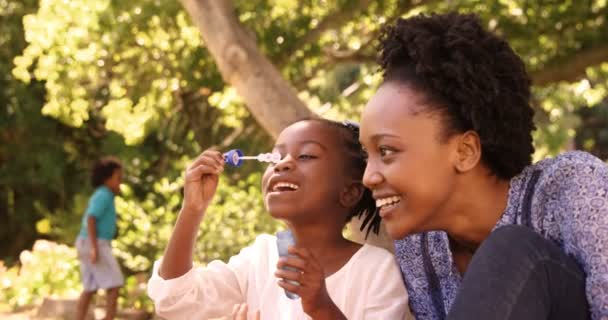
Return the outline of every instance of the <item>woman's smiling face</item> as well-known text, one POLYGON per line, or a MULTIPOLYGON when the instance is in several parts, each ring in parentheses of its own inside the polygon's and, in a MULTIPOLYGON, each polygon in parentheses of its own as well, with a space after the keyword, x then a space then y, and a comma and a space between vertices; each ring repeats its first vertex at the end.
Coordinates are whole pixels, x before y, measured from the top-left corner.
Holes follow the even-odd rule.
POLYGON ((441 229, 448 211, 456 175, 453 164, 456 153, 456 144, 452 138, 443 139, 442 117, 438 112, 427 109, 425 97, 408 86, 392 82, 388 82, 382 85, 366 106, 361 119, 361 142, 368 154, 368 161, 363 181, 365 185, 373 191, 377 206, 390 236, 394 239, 400 239, 410 234, 429 230, 441 229))

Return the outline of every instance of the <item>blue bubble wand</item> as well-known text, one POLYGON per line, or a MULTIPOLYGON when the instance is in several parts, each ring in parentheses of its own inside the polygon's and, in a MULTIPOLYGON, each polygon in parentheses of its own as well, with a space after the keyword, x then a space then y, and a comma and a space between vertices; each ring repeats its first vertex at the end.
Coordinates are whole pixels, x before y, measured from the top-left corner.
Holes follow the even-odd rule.
POLYGON ((241 166, 244 160, 257 160, 261 162, 278 163, 281 159, 281 155, 278 153, 263 153, 256 156, 244 156, 243 152, 238 149, 233 149, 223 154, 224 160, 225 163, 235 167, 241 166))

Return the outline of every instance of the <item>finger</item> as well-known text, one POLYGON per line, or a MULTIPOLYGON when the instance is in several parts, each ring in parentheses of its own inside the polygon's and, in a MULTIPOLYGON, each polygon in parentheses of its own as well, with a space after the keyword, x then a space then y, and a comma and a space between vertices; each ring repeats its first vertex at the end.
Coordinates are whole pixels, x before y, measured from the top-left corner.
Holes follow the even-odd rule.
POLYGON ((277 283, 280 287, 292 293, 300 295, 300 292, 302 287, 299 285, 293 284, 288 282, 284 280, 281 280, 277 281, 277 283))
POLYGON ((196 181, 201 180, 204 175, 219 175, 222 171, 223 170, 219 169, 205 165, 201 165, 195 168, 186 173, 186 180, 189 181, 196 181))
POLYGON ((214 159, 210 157, 206 156, 202 156, 204 157, 199 158, 188 167, 188 170, 191 170, 201 165, 205 165, 219 169, 224 167, 223 163, 219 163, 214 159))
POLYGON ((290 270, 279 269, 275 272, 275 276, 282 279, 287 280, 295 281, 297 282, 301 282, 303 275, 304 274, 300 271, 290 270))
POLYGON ((293 255, 295 255, 299 257, 303 260, 307 261, 309 270, 310 269, 317 270, 321 270, 322 268, 315 255, 309 250, 308 249, 299 247, 292 246, 288 248, 288 252, 293 255))
POLYGON ((216 150, 208 150, 208 151, 207 155, 214 160, 217 165, 223 166, 224 164, 224 158, 222 153, 216 150))
POLYGON ((257 311, 256 312, 254 318, 254 320, 259 320, 261 319, 261 315, 259 310, 257 311))
POLYGON ((282 257, 278 260, 277 267, 279 269, 281 269, 285 267, 289 267, 299 269, 300 271, 304 271, 308 269, 309 263, 305 260, 302 259, 298 257, 294 257, 286 256, 287 257, 282 257))
POLYGON ((312 253, 307 249, 294 246, 289 246, 288 249, 288 253, 294 255, 296 255, 304 259, 308 259, 312 257, 312 253))
POLYGON ((206 156, 207 156, 207 151, 203 151, 205 152, 200 153, 196 158, 189 163, 187 167, 188 169, 193 166, 194 166, 194 164, 202 158, 206 156))
POLYGON ((222 154, 217 151, 210 150, 206 150, 189 165, 189 169, 197 166, 203 163, 210 165, 219 167, 223 167, 224 163, 222 154))

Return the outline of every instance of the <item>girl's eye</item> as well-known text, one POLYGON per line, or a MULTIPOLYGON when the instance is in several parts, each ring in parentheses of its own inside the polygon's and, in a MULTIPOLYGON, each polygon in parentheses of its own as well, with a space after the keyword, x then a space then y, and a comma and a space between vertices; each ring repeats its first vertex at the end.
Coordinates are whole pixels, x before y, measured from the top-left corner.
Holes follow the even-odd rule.
POLYGON ((312 155, 306 154, 302 154, 298 156, 298 159, 307 160, 314 159, 318 157, 312 155))
POLYGON ((395 150, 389 147, 385 146, 380 146, 379 149, 380 156, 383 157, 389 156, 395 152, 395 150))

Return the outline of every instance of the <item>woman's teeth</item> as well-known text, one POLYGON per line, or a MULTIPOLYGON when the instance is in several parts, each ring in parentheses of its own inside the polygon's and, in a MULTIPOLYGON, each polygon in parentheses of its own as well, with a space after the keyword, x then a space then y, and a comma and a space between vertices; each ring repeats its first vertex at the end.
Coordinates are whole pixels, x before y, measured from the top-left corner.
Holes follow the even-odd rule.
POLYGON ((376 200, 376 207, 379 208, 384 207, 382 206, 393 205, 398 203, 401 201, 401 197, 395 196, 391 196, 393 197, 390 197, 379 199, 376 200))

